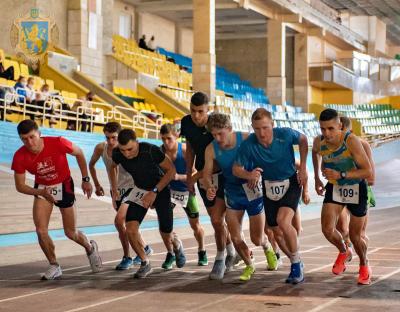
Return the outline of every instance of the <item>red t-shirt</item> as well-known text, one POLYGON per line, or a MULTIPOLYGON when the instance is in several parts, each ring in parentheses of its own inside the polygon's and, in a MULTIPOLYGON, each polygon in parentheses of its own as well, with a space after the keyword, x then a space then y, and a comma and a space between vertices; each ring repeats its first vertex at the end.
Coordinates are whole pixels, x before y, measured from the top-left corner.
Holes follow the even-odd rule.
POLYGON ((20 175, 27 171, 35 176, 35 182, 44 185, 52 185, 60 183, 70 177, 70 172, 67 159, 66 154, 72 152, 72 142, 62 137, 42 137, 44 145, 43 149, 38 155, 31 152, 24 146, 18 149, 14 155, 11 169, 20 175))

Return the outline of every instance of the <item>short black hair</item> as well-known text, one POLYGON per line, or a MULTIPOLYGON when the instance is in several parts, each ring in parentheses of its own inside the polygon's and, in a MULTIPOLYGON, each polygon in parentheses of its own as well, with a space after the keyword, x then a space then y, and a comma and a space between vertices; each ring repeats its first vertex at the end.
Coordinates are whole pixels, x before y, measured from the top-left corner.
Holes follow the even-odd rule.
POLYGON ((33 130, 37 130, 39 129, 38 126, 35 121, 34 121, 30 119, 27 119, 22 121, 18 124, 17 129, 19 135, 23 135, 28 133, 32 131, 33 130))
POLYGON ((338 119, 339 117, 338 112, 336 110, 329 108, 321 112, 319 119, 319 121, 328 121, 334 119, 338 119))
POLYGON ((124 129, 120 131, 118 135, 118 143, 121 145, 125 145, 130 141, 136 141, 136 134, 134 130, 130 129, 124 129))
POLYGON ((103 128, 103 132, 115 133, 119 133, 121 130, 122 129, 120 124, 117 122, 109 122, 105 124, 103 128))
POLYGON ((168 134, 175 131, 174 126, 175 125, 169 124, 163 124, 160 129, 160 134, 163 135, 168 134))
POLYGON ((191 98, 191 104, 195 105, 196 106, 207 105, 209 102, 208 96, 205 93, 201 92, 197 92, 193 94, 191 98))

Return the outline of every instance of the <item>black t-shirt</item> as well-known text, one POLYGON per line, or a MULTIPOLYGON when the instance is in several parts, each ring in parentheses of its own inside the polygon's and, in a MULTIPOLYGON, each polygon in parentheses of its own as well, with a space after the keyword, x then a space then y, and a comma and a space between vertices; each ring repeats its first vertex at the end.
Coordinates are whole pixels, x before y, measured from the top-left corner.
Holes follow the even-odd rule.
POLYGON ((121 164, 122 166, 133 178, 135 185, 141 189, 150 190, 157 184, 164 175, 163 171, 159 165, 165 159, 165 155, 158 146, 140 141, 139 146, 139 153, 134 159, 127 159, 118 148, 113 148, 112 157, 113 161, 117 164, 121 164))
POLYGON ((186 115, 188 116, 183 117, 181 121, 181 131, 180 135, 186 138, 193 150, 196 156, 195 165, 196 170, 201 170, 204 168, 205 160, 205 150, 208 144, 213 141, 213 137, 211 133, 207 131, 206 127, 198 127, 192 120, 191 115, 186 115))

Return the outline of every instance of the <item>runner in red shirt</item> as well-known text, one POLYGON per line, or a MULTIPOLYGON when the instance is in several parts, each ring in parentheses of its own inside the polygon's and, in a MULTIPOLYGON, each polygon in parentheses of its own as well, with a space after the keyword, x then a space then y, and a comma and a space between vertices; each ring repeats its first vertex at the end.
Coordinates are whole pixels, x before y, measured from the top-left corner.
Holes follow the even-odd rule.
POLYGON ((82 190, 89 199, 92 193, 92 188, 84 155, 81 149, 63 137, 41 137, 36 123, 31 120, 23 120, 17 127, 18 133, 24 145, 15 152, 12 167, 14 174, 15 185, 18 192, 29 195, 34 195, 33 210, 33 218, 40 246, 51 265, 41 278, 46 280, 58 278, 63 274, 56 258, 54 244, 48 233, 48 225, 54 204, 60 208, 62 217, 65 235, 85 248, 93 272, 98 272, 102 265, 95 241, 90 240, 81 232, 76 229, 76 211, 74 205, 75 200, 74 187, 69 168, 66 153, 75 156, 82 175, 82 190), (26 185, 25 170, 35 176, 35 182, 34 187, 26 185))

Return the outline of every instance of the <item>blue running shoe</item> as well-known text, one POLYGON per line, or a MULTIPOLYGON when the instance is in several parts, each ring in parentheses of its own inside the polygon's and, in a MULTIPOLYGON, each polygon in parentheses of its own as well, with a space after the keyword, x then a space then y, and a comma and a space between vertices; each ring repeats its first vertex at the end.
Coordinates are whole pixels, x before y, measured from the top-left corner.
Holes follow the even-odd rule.
POLYGON ((303 265, 301 261, 297 263, 292 263, 291 267, 291 271, 288 278, 287 277, 286 283, 290 283, 294 285, 304 282, 304 280, 303 265))
POLYGON ((118 270, 126 270, 130 268, 133 264, 133 262, 132 258, 124 256, 119 264, 117 265, 115 269, 118 270))
POLYGON ((178 268, 182 268, 185 264, 186 262, 186 258, 184 252, 183 245, 181 240, 179 240, 179 248, 176 250, 174 250, 175 256, 176 265, 178 268))
MULTIPOLYGON (((145 253, 147 256, 151 256, 153 253, 153 249, 149 246, 151 245, 146 245, 144 249, 145 253)), ((133 265, 141 265, 141 260, 139 256, 136 256, 133 260, 133 265)))

